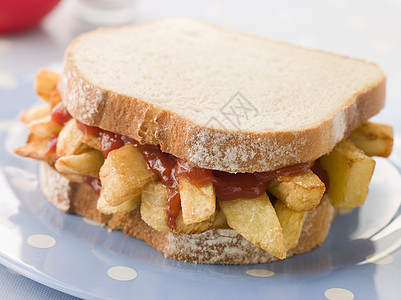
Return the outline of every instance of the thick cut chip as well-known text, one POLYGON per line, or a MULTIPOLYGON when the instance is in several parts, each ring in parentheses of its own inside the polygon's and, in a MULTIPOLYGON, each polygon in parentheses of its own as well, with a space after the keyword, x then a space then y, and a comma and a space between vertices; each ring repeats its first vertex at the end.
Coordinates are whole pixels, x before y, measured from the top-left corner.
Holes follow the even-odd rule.
POLYGON ((50 104, 51 108, 55 107, 60 101, 61 103, 61 97, 59 92, 57 88, 56 88, 52 90, 50 94, 50 104))
POLYGON ((171 230, 168 226, 168 216, 166 210, 167 201, 169 192, 167 188, 160 182, 157 183, 151 182, 144 187, 142 191, 141 200, 141 205, 140 210, 142 219, 150 226, 156 230, 160 232, 167 232, 171 230))
POLYGON ((226 218, 221 210, 216 209, 214 213, 207 219, 203 221, 196 223, 188 224, 188 225, 184 223, 182 213, 179 214, 176 220, 175 225, 172 232, 179 234, 198 234, 210 229, 223 229, 231 228, 227 224, 226 218))
POLYGON ((310 170, 300 175, 288 176, 280 176, 269 183, 268 187, 268 191, 293 210, 302 211, 310 210, 316 207, 319 203, 325 191, 325 185, 319 178, 319 177, 310 170))
POLYGON ((340 209, 350 209, 360 206, 364 203, 368 193, 368 188, 375 166, 375 161, 366 155, 349 140, 345 140, 338 143, 334 149, 329 154, 324 156, 319 159, 322 167, 327 171, 329 178, 329 186, 328 195, 333 206, 340 209))
POLYGON ((75 155, 70 155, 61 157, 55 162, 55 167, 59 172, 67 174, 72 174, 87 175, 93 177, 99 177, 99 171, 104 162, 104 158, 102 152, 98 150, 92 150, 90 151, 75 155))
POLYGON ((284 243, 284 238, 282 229, 274 208, 266 194, 265 193, 255 199, 240 198, 235 200, 225 201, 219 201, 220 206, 227 220, 228 225, 246 239, 257 246, 277 257, 281 259, 286 259, 286 251, 284 243))
POLYGON ((181 177, 179 184, 179 190, 181 201, 182 212, 183 220, 184 224, 188 224, 197 223, 206 220, 215 212, 216 206, 216 199, 213 184, 211 183, 207 185, 203 186, 199 186, 190 182, 186 177, 181 177))
POLYGON ((192 234, 201 233, 209 229, 229 228, 228 227, 224 214, 220 210, 216 210, 208 219, 198 223, 193 223, 188 225, 184 224, 182 213, 179 214, 176 220, 174 228, 170 229, 168 225, 168 215, 166 211, 169 191, 161 182, 156 183, 152 182, 145 186, 142 192, 141 203, 141 217, 151 227, 161 232, 173 231, 178 234, 192 234))
POLYGON ((59 79, 59 74, 53 71, 45 69, 41 69, 37 74, 35 80, 35 88, 36 92, 40 98, 47 102, 51 102, 51 95, 52 91, 56 88, 57 83, 59 79))
POLYGON ((123 213, 123 214, 128 213, 135 209, 140 203, 140 201, 141 197, 139 196, 133 198, 117 206, 111 206, 106 202, 104 197, 102 193, 101 193, 98 199, 97 205, 97 209, 102 213, 106 214, 110 214, 123 213))
POLYGON ((33 133, 36 137, 45 139, 58 134, 61 130, 63 126, 53 120, 52 121, 50 116, 45 116, 45 117, 33 121, 27 124, 28 129, 33 133))
POLYGON ((370 156, 374 156, 387 157, 391 154, 393 145, 393 131, 392 127, 388 125, 375 123, 371 122, 367 122, 351 132, 349 139, 355 144, 355 146, 364 151, 366 155, 370 156))
POLYGON ((140 195, 142 189, 148 182, 152 180, 154 176, 151 170, 149 170, 143 154, 136 148, 132 145, 127 145, 110 152, 108 156, 100 170, 100 178, 105 199, 111 206, 116 206, 137 196, 140 195))
POLYGON ((25 123, 27 124, 35 120, 41 119, 45 117, 50 115, 50 113, 51 109, 49 104, 44 104, 46 105, 34 106, 23 111, 20 115, 20 120, 25 123))
POLYGON ((88 147, 84 145, 81 141, 81 139, 84 134, 78 129, 77 122, 73 119, 68 121, 60 132, 58 137, 56 151, 59 156, 65 156, 82 153, 88 150, 88 147))
POLYGON ((286 205, 279 201, 276 201, 274 205, 278 219, 279 219, 283 232, 284 237, 284 241, 286 249, 291 249, 297 246, 299 238, 301 232, 305 217, 307 213, 306 211, 296 211, 289 208, 286 205))
POLYGON ((57 154, 51 150, 51 138, 39 138, 35 136, 32 132, 28 137, 26 145, 14 149, 15 153, 21 156, 28 157, 33 159, 46 161, 50 163, 54 163, 57 158, 57 154))
POLYGON ((100 150, 102 150, 102 143, 101 139, 96 136, 89 134, 87 134, 83 133, 80 140, 83 143, 93 148, 100 150))

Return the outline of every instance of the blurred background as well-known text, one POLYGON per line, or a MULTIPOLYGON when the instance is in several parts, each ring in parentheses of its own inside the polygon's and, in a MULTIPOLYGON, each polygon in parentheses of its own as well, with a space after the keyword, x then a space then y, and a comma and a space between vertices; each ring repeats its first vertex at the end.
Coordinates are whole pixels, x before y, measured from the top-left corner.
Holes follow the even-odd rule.
MULTIPOLYGON (((167 16, 187 16, 244 32, 349 56, 374 62, 381 66, 387 76, 387 105, 383 111, 376 119, 393 125, 395 129, 397 146, 392 160, 401 164, 399 145, 401 126, 401 0, 306 0, 302 1, 222 0, 218 1, 208 0, 199 1, 177 0, 46 0, 0 0, 0 110, 6 110, 13 99, 1 95, 9 95, 19 87, 21 81, 31 80, 35 72, 42 67, 60 69, 65 49, 74 38, 79 34, 99 27, 141 22, 167 16)), ((70 297, 24 279, 15 279, 15 274, 0 266, 0 299, 11 292, 16 293, 14 299, 28 299, 23 297, 29 294, 29 299, 71 299, 70 297)), ((32 103, 37 100, 33 96, 32 103)), ((15 118, 15 114, 8 117, 15 118)))

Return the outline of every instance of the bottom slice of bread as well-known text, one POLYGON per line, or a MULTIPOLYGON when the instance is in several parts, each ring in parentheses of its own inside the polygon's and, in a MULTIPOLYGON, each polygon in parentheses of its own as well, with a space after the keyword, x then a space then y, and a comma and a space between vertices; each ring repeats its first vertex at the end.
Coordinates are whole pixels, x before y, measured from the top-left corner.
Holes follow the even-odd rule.
MULTIPOLYGON (((40 169, 40 182, 41 188, 47 199, 61 211, 80 215, 106 225, 109 229, 121 230, 128 235, 143 240, 162 253, 168 258, 195 263, 216 264, 243 264, 264 263, 278 260, 277 258, 252 244, 232 229, 218 229, 208 230, 199 234, 176 234, 169 232, 159 232, 147 225, 141 218, 139 208, 125 214, 104 215, 96 209, 98 196, 91 186, 85 183, 72 182, 58 172, 52 167, 46 163, 42 163, 40 169)), ((309 251, 322 243, 326 237, 336 212, 325 195, 317 208, 308 213, 304 223, 297 247, 287 250, 287 257, 309 251)))

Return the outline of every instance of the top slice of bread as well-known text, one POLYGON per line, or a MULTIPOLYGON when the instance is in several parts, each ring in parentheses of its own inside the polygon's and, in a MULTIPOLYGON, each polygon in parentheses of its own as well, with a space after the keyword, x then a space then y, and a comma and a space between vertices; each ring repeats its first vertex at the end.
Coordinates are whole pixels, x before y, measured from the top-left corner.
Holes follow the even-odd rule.
POLYGON ((314 160, 332 150, 336 143, 348 135, 350 131, 366 121, 383 107, 385 96, 385 76, 375 64, 314 50, 307 49, 219 28, 189 19, 169 18, 148 23, 98 30, 82 35, 73 42, 66 52, 64 67, 58 87, 65 105, 74 118, 84 123, 129 136, 143 143, 159 144, 162 150, 184 159, 196 166, 230 172, 245 172, 266 171, 297 163, 314 160))

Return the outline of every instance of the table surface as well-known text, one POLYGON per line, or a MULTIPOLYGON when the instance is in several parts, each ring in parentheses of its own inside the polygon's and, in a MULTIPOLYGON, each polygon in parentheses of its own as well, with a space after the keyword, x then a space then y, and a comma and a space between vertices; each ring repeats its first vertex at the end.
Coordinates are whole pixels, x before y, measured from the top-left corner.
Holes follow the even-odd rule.
MULTIPOLYGON (((393 125, 397 137, 401 131, 401 120, 399 116, 401 109, 401 1, 392 0, 376 1, 350 1, 342 0, 320 1, 316 0, 298 1, 200 1, 196 2, 180 0, 161 1, 151 0, 144 0, 139 2, 133 19, 135 23, 166 16, 189 16, 237 30, 318 49, 324 50, 375 62, 381 66, 387 76, 387 100, 386 107, 376 119, 393 125)), ((0 35, 0 90, 10 90, 18 88, 16 78, 25 74, 33 74, 38 68, 59 66, 62 60, 64 51, 72 39, 81 33, 94 29, 96 25, 86 23, 78 18, 76 12, 76 2, 72 0, 64 0, 37 28, 14 34, 0 35)), ((76 299, 76 298, 44 286, 20 275, 0 265, 0 299, 76 299)), ((1 109, 6 109, 7 99, 0 98, 1 109)), ((400 153, 394 153, 394 160, 399 160, 400 153)))

